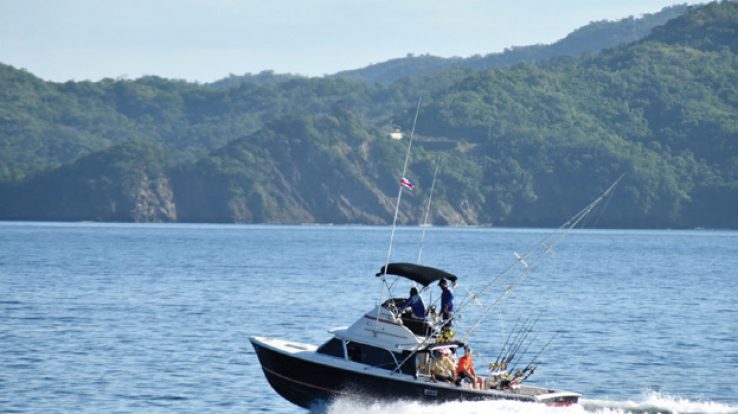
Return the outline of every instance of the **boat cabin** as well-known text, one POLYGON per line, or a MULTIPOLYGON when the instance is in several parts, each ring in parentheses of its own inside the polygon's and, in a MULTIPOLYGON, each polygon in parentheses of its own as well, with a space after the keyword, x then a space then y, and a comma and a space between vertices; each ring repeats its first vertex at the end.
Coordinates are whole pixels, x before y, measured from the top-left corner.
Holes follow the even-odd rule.
POLYGON ((411 358, 411 351, 406 350, 397 352, 390 351, 379 347, 352 341, 345 339, 339 339, 334 337, 319 347, 316 352, 337 357, 378 368, 395 371, 414 376, 416 375, 416 367, 415 358, 411 358))
MULTIPOLYGON (((439 346, 455 348, 455 344, 437 345, 433 339, 439 330, 433 324, 436 318, 434 313, 423 319, 414 318, 411 313, 398 308, 407 298, 391 298, 364 315, 350 327, 343 327, 330 330, 334 337, 316 349, 318 353, 332 356, 378 368, 410 375, 415 377, 430 375, 430 353, 439 346)), ((377 275, 398 275, 419 283, 425 287, 432 282, 444 279, 455 281, 457 277, 441 270, 409 263, 391 263, 387 268, 383 267, 377 275)))

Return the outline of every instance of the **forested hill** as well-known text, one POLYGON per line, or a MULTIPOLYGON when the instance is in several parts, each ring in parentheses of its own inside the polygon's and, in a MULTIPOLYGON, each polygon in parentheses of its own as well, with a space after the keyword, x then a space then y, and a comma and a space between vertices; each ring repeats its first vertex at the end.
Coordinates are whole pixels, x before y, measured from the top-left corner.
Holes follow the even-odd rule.
POLYGON ((428 195, 436 154, 442 157, 432 212, 433 224, 478 224, 512 226, 556 226, 581 208, 621 174, 627 174, 603 213, 591 225, 610 227, 699 227, 738 228, 738 14, 737 3, 724 1, 690 9, 641 40, 582 58, 557 58, 540 65, 526 64, 495 70, 458 69, 385 85, 346 79, 289 77, 215 87, 150 77, 133 80, 51 83, 12 67, 0 65, 0 218, 24 220, 86 220, 287 223, 389 223, 407 141, 390 140, 386 126, 396 124, 409 131, 418 95, 424 97, 408 175, 417 184, 416 194, 403 198, 400 222, 418 224, 428 195))
POLYGON ((429 75, 433 75, 452 68, 489 69, 511 66, 520 63, 539 63, 558 56, 567 56, 576 57, 589 53, 597 53, 605 49, 640 40, 650 34, 651 30, 684 13, 687 9, 687 5, 676 5, 663 8, 659 12, 636 17, 630 17, 616 21, 601 21, 593 22, 574 31, 562 39, 548 45, 542 44, 511 47, 500 53, 493 53, 482 56, 444 58, 431 55, 407 56, 367 66, 363 68, 338 72, 336 76, 344 77, 372 82, 388 83, 407 77, 429 75))

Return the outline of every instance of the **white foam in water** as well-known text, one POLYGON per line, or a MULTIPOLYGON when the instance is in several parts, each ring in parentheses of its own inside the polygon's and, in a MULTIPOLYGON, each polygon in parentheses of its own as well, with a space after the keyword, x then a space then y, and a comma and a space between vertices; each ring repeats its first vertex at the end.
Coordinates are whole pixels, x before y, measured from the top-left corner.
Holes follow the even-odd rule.
POLYGON ((493 414, 498 413, 503 414, 584 414, 588 412, 580 405, 568 407, 550 407, 540 404, 527 403, 511 401, 450 402, 441 404, 425 403, 413 401, 377 401, 369 402, 356 398, 345 397, 336 400, 328 406, 325 412, 327 414, 382 414, 386 413, 399 414, 445 414, 449 413, 460 414, 493 414))
POLYGON ((665 414, 738 414, 738 406, 725 404, 711 401, 694 401, 674 396, 671 396, 656 392, 648 392, 642 401, 631 401, 581 400, 581 405, 591 412, 598 413, 615 412, 619 413, 648 414, 664 413, 665 414))
POLYGON ((653 392, 646 395, 642 401, 582 400, 580 404, 567 407, 551 407, 541 404, 507 401, 451 402, 440 404, 424 403, 413 401, 369 401, 356 397, 346 397, 335 400, 325 408, 325 414, 382 414, 386 413, 401 414, 505 414, 665 414, 738 414, 738 406, 734 406, 710 401, 693 401, 653 392))

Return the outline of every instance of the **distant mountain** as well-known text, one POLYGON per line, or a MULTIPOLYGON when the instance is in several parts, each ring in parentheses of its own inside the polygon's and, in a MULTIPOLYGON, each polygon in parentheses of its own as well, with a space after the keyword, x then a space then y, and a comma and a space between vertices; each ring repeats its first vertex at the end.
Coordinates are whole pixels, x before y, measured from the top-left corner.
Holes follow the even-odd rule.
POLYGON ((389 125, 409 131, 419 93, 424 97, 407 175, 416 182, 416 193, 403 198, 399 222, 416 225, 422 216, 436 155, 442 158, 432 211, 433 224, 480 224, 500 226, 555 226, 574 213, 617 177, 626 174, 604 214, 595 214, 590 226, 683 228, 698 227, 738 228, 738 53, 735 49, 738 24, 738 2, 723 1, 689 9, 639 41, 582 57, 555 58, 542 65, 524 63, 495 70, 456 69, 386 85, 339 78, 297 78, 259 84, 244 82, 223 88, 155 78, 55 84, 9 66, 0 66, 0 173, 0 219, 39 220, 172 221, 265 223, 389 223, 407 141, 389 138, 389 125))
POLYGON ((648 14, 635 18, 631 16, 617 21, 597 21, 577 29, 562 39, 549 45, 540 44, 536 45, 512 47, 501 53, 493 53, 482 56, 478 55, 466 58, 455 57, 445 58, 429 55, 411 55, 368 66, 363 68, 339 72, 334 76, 356 79, 371 82, 390 83, 402 78, 432 75, 451 68, 489 69, 510 66, 520 63, 536 63, 545 61, 554 57, 567 56, 576 57, 589 53, 597 53, 605 49, 639 40, 647 36, 653 29, 686 12, 687 4, 666 7, 656 13, 648 14))

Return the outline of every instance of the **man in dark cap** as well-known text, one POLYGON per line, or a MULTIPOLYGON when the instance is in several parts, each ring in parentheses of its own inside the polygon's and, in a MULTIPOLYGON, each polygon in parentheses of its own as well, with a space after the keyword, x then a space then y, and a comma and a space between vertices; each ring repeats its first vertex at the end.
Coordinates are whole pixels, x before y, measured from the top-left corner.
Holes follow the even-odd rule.
POLYGON ((449 287, 445 279, 440 279, 439 285, 442 290, 441 301, 441 314, 444 321, 448 321, 449 326, 450 322, 453 316, 453 293, 449 287))

